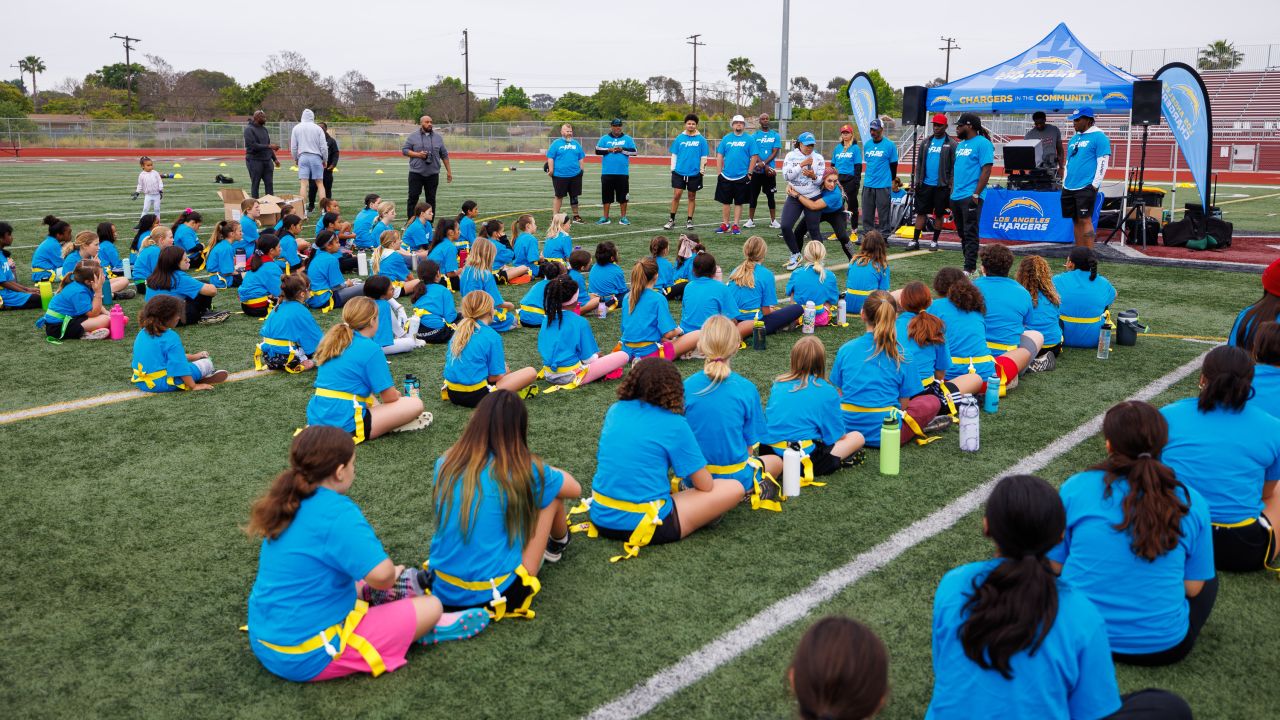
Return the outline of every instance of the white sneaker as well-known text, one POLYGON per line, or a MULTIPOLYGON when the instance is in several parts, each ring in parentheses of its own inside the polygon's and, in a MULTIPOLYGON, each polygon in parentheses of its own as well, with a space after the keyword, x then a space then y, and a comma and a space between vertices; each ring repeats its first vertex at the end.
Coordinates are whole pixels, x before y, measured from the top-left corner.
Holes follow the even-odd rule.
POLYGON ((669 231, 673 229, 675 223, 674 218, 665 223, 662 228, 669 231))
POLYGON ((800 265, 801 257, 799 253, 791 255, 784 267, 788 270, 795 270, 800 265))
POLYGON ((432 413, 424 411, 416 418, 403 425, 393 429, 391 432, 395 432, 414 431, 426 428, 431 425, 434 419, 432 413))
POLYGON ((769 227, 775 229, 780 229, 781 227, 780 220, 775 219, 770 222, 769 227))
POLYGON ((687 219, 685 226, 687 230, 692 230, 696 227, 692 219, 687 219))
POLYGON ((85 333, 82 337, 83 340, 101 340, 109 338, 110 330, 107 328, 101 328, 85 333))
POLYGON ((749 218, 743 223, 742 227, 747 228, 754 228, 755 226, 754 219, 749 218))

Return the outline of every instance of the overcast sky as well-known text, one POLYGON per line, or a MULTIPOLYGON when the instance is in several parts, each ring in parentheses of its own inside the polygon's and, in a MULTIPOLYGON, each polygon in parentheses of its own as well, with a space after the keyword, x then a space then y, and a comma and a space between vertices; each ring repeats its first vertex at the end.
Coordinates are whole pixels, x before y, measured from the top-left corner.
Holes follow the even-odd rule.
MULTIPOLYGON (((725 80, 728 58, 746 55, 775 90, 780 76, 781 0, 551 2, 520 0, 421 1, 384 0, 366 5, 348 0, 216 4, 147 0, 44 0, 31 12, 6 12, 8 64, 35 53, 48 65, 39 86, 52 89, 67 77, 79 78, 105 64, 123 61, 123 45, 110 34, 139 36, 138 52, 161 56, 180 71, 203 67, 226 72, 243 84, 262 77, 265 57, 282 49, 301 52, 321 75, 338 77, 351 68, 363 72, 381 91, 429 86, 437 75, 462 76, 461 30, 471 30, 471 86, 479 95, 493 94, 495 76, 535 93, 591 92, 602 79, 667 75, 690 85, 693 53, 685 37, 698 32, 706 46, 698 48, 699 82, 725 80)), ((790 76, 806 76, 823 88, 831 78, 877 67, 893 85, 923 84, 945 71, 939 36, 954 36, 962 49, 952 54, 952 80, 985 68, 1026 49, 1063 19, 1092 50, 1198 47, 1223 37, 1239 45, 1280 43, 1280 0, 1125 2, 1078 1, 1064 18, 1067 3, 996 0, 984 3, 937 3, 938 11, 885 2, 792 0, 790 76)), ((1280 44, 1271 63, 1280 65, 1280 44)))

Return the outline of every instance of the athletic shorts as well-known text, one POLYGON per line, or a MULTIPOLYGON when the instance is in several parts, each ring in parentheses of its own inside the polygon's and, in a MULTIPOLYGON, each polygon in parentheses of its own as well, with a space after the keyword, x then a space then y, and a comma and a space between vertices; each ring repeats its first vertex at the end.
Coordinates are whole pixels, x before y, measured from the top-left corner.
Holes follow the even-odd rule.
POLYGON ((917 215, 927 215, 932 214, 940 220, 949 209, 951 188, 943 186, 935 186, 922 184, 916 194, 915 201, 915 211, 917 215))
POLYGON ((671 176, 671 186, 673 189, 686 190, 691 193, 695 193, 701 190, 703 186, 703 174, 688 175, 688 176, 679 175, 672 171, 671 176))
POLYGON ((570 177, 563 177, 553 176, 552 178, 554 193, 556 198, 562 198, 568 195, 572 200, 576 200, 582 193, 582 185, 583 173, 570 177))
MULTIPOLYGON (((812 464, 814 476, 823 476, 832 474, 840 470, 842 460, 831 454, 831 447, 820 441, 814 440, 808 456, 812 464)), ((759 453, 761 457, 771 455, 783 457, 783 451, 763 443, 759 447, 759 453)), ((777 478, 780 482, 783 478, 777 478)))
POLYGON ((448 390, 448 398, 451 403, 464 407, 471 408, 475 408, 486 396, 492 392, 492 386, 485 387, 471 391, 462 391, 448 390))
POLYGON ((751 187, 749 178, 745 177, 735 180, 728 179, 718 175, 714 198, 716 202, 726 205, 746 205, 750 199, 750 191, 751 187))
POLYGON ((323 180, 324 170, 320 156, 310 153, 301 153, 296 161, 300 180, 323 180))
MULTIPOLYGON (((409 648, 413 646, 417 622, 416 612, 412 600, 407 598, 398 601, 372 606, 356 626, 355 633, 369 642, 380 655, 388 673, 406 665, 405 657, 409 648)), ((357 649, 349 644, 341 655, 334 659, 317 675, 309 682, 319 682, 361 673, 372 673, 371 669, 357 649)))
MULTIPOLYGON (((681 528, 678 513, 678 508, 671 499, 671 511, 656 529, 648 545, 657 545, 678 542, 681 538, 681 528)), ((617 530, 597 525, 597 530, 602 537, 625 542, 630 540, 633 530, 617 530)))
POLYGON ((1018 370, 1016 362, 1008 357, 1002 355, 995 358, 995 363, 997 370, 997 374, 1001 381, 1002 387, 1006 387, 1011 382, 1018 376, 1018 370))
POLYGON ((64 334, 62 321, 52 322, 47 322, 43 325, 47 336, 56 339, 79 339, 83 337, 85 333, 83 322, 88 319, 88 314, 83 314, 72 317, 67 320, 64 334))
MULTIPOLYGON (((514 580, 505 588, 501 589, 501 594, 505 597, 508 609, 520 608, 532 592, 532 588, 524 583, 517 574, 514 580)), ((443 611, 448 612, 459 612, 476 606, 458 606, 443 604, 443 611)))
POLYGON ((628 203, 629 189, 629 175, 610 174, 601 176, 602 204, 617 203, 628 203))
POLYGON ((1251 572, 1261 569, 1268 560, 1267 552, 1274 549, 1274 532, 1269 526, 1265 517, 1259 517, 1257 521, 1242 527, 1229 528, 1213 526, 1213 545, 1216 569, 1232 572, 1251 572))
POLYGON ((776 174, 770 174, 766 172, 757 172, 750 175, 750 187, 755 190, 757 197, 760 192, 770 195, 776 194, 776 174))
POLYGON ((1061 194, 1061 209, 1063 218, 1073 219, 1084 219, 1092 217, 1098 190, 1092 186, 1087 186, 1086 188, 1075 190, 1062 189, 1061 194))

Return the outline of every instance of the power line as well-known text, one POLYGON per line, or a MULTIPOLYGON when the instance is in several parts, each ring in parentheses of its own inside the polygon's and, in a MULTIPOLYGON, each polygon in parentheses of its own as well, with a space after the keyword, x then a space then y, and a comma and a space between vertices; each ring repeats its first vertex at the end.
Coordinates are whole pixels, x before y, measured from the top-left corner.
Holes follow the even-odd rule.
POLYGON ((495 77, 489 78, 495 82, 496 86, 496 96, 501 97, 501 82, 507 78, 495 77))
POLYGON ((133 89, 134 80, 130 55, 131 51, 134 49, 131 43, 140 42, 141 38, 135 38, 125 35, 114 34, 109 38, 122 40, 126 57, 127 88, 130 105, 130 111, 134 112, 136 109, 134 102, 133 89))
POLYGON ((699 42, 700 34, 695 34, 687 37, 687 44, 693 46, 693 82, 692 93, 691 112, 696 113, 697 85, 697 48, 707 44, 699 42))
POLYGON ((949 82, 950 55, 952 51, 962 49, 955 42, 955 38, 945 37, 941 37, 940 40, 946 43, 946 46, 938 49, 946 52, 946 68, 944 78, 944 82, 949 82))
POLYGON ((470 102, 471 94, 469 80, 469 32, 467 28, 462 31, 463 39, 463 49, 462 54, 464 58, 465 109, 465 121, 470 123, 470 102))

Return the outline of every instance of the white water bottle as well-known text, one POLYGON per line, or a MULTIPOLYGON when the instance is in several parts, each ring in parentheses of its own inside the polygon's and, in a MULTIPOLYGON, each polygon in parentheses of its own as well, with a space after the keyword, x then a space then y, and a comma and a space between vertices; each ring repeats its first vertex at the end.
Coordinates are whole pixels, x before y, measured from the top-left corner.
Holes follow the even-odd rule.
POLYGON ((847 302, 845 297, 842 293, 838 301, 837 308, 837 323, 839 326, 843 326, 847 324, 847 302))
POLYGON ((811 299, 810 301, 806 301, 803 316, 802 332, 805 334, 813 334, 816 320, 816 308, 814 303, 811 299))
POLYGON ((802 471, 802 460, 805 454, 796 443, 788 443, 783 455, 783 493, 785 497, 794 497, 800 495, 800 483, 802 471))
POLYGON ((980 448, 980 416, 977 399, 972 395, 966 394, 961 396, 956 402, 959 418, 959 442, 961 450, 967 452, 977 452, 980 448))
POLYGON ((121 259, 122 263, 123 271, 123 276, 127 281, 132 279, 131 271, 132 271, 130 260, 126 257, 121 259))
POLYGON ((602 319, 606 318, 608 310, 606 302, 602 299, 600 299, 597 305, 596 312, 597 318, 602 319))
POLYGON ((363 277, 368 275, 369 268, 368 263, 368 256, 364 250, 360 250, 357 255, 357 271, 359 275, 363 277))

